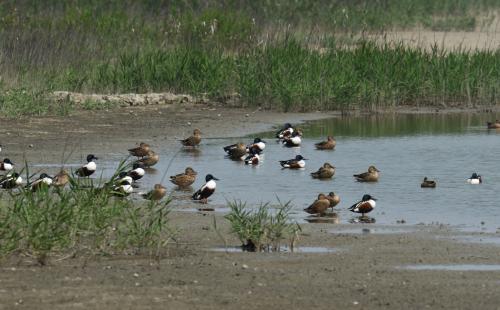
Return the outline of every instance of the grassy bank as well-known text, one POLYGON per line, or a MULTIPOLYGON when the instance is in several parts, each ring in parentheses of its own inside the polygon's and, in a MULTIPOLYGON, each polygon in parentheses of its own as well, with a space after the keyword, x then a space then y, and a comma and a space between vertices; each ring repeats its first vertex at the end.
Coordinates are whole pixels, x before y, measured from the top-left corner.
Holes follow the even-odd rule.
POLYGON ((410 104, 497 103, 498 53, 494 51, 426 51, 398 46, 377 46, 366 41, 356 42, 349 34, 362 32, 421 27, 438 30, 471 30, 489 23, 493 15, 488 13, 500 8, 500 2, 491 0, 473 1, 388 0, 374 1, 224 1, 36 1, 5 1, 0 4, 0 69, 2 73, 0 81, 0 109, 3 115, 67 113, 69 108, 62 108, 44 99, 46 94, 55 90, 87 92, 134 92, 167 91, 209 95, 213 98, 235 92, 241 94, 242 104, 286 110, 332 109, 410 104))

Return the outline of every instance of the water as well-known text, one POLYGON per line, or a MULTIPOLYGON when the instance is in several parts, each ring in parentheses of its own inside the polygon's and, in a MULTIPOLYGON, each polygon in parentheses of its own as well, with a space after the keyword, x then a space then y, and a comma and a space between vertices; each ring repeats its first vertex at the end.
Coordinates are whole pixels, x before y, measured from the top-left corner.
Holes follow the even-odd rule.
MULTIPOLYGON (((461 114, 445 115, 435 114, 340 118, 321 121, 302 126, 305 135, 302 146, 298 148, 286 148, 275 142, 270 133, 259 135, 266 138, 267 144, 262 164, 254 167, 224 158, 223 146, 241 141, 248 142, 253 138, 217 139, 204 139, 199 149, 178 151, 179 147, 165 146, 155 147, 162 160, 142 179, 140 190, 147 190, 164 177, 164 172, 168 167, 167 177, 162 182, 171 189, 168 176, 182 172, 187 165, 199 172, 199 177, 191 189, 197 190, 204 182, 204 177, 208 172, 219 178, 215 194, 209 200, 209 206, 219 208, 226 205, 226 201, 241 200, 253 205, 266 202, 291 201, 295 206, 294 218, 303 223, 308 215, 301 210, 314 201, 318 193, 334 191, 340 195, 342 201, 336 208, 337 218, 332 223, 356 223, 357 215, 346 210, 367 192, 378 199, 376 209, 369 214, 378 225, 396 224, 403 220, 409 224, 430 223, 441 223, 459 226, 472 231, 493 231, 500 226, 500 206, 497 201, 500 182, 500 172, 498 168, 500 149, 500 132, 486 130, 485 122, 500 117, 490 114, 461 114), (370 184, 355 182, 351 174, 364 172, 372 163, 382 172, 379 182, 370 184), (318 169, 325 162, 329 162, 338 168, 332 181, 313 180, 308 173, 318 169), (293 158, 299 153, 308 159, 305 170, 282 170, 278 161, 293 158), (313 144, 322 140, 329 134, 337 138, 337 148, 333 151, 316 151, 313 144), (467 185, 466 180, 474 171, 483 175, 484 183, 480 185, 467 185), (438 182, 436 189, 421 189, 420 184, 424 175, 438 182)), ((125 154, 126 150, 112 154, 100 154, 99 168, 105 177, 111 174, 125 154)), ((190 199, 191 192, 174 191, 174 206, 188 208, 195 211, 199 204, 193 205, 190 199)))
POLYGON ((457 264, 459 265, 451 264, 438 264, 436 265, 413 265, 401 266, 397 269, 416 270, 426 271, 424 270, 433 271, 437 270, 450 271, 500 271, 500 265, 496 264, 489 264, 491 265, 483 264, 457 264))

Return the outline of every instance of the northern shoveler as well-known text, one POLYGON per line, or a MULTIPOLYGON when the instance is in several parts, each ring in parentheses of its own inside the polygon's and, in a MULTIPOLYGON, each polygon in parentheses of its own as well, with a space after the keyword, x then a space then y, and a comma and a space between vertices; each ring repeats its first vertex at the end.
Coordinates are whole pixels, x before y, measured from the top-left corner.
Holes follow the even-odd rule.
POLYGON ((205 179, 206 183, 196 192, 192 195, 192 199, 194 200, 198 200, 203 203, 207 203, 208 198, 215 192, 216 186, 216 182, 217 178, 216 178, 210 174, 208 174, 205 179))
POLYGON ((52 185, 56 186, 57 187, 64 187, 70 181, 70 177, 68 171, 61 169, 60 172, 53 177, 53 181, 52 185))
POLYGON ((334 149, 336 145, 336 141, 333 137, 329 136, 328 136, 326 141, 323 141, 315 144, 316 149, 321 150, 330 150, 334 149))
POLYGON ((43 173, 42 173, 37 180, 30 184, 30 185, 32 192, 35 192, 43 188, 47 188, 51 186, 53 182, 53 178, 48 175, 49 174, 43 173))
POLYGON ((321 167, 315 172, 310 173, 310 174, 313 178, 322 179, 327 179, 332 178, 335 173, 335 167, 328 163, 323 163, 325 164, 321 167))
POLYGON ((191 185, 195 182, 197 174, 197 173, 193 168, 189 167, 187 167, 186 169, 185 167, 185 172, 172 176, 170 176, 170 181, 174 184, 180 187, 187 187, 191 185))
POLYGON ((424 188, 435 188, 437 184, 436 183, 435 181, 430 180, 426 177, 424 177, 424 179, 422 183, 421 182, 421 187, 424 188))
POLYGON ((474 172, 471 177, 467 179, 467 182, 470 184, 481 184, 482 182, 482 177, 476 173, 474 172))
POLYGON ((147 155, 142 158, 137 160, 136 163, 142 164, 145 167, 150 167, 155 165, 159 160, 159 155, 154 152, 155 151, 150 150, 147 155))
POLYGON ((490 129, 500 129, 500 121, 498 120, 494 121, 496 122, 487 122, 487 128, 490 129))
POLYGON ((141 142, 139 146, 131 149, 128 149, 129 154, 132 156, 139 157, 143 157, 147 155, 151 149, 148 143, 141 142))
POLYGON ((4 189, 11 189, 16 187, 22 184, 23 180, 21 176, 16 172, 9 174, 0 178, 0 187, 4 189))
POLYGON ((323 193, 320 193, 317 198, 309 207, 304 209, 304 211, 310 214, 324 214, 326 211, 330 206, 330 202, 327 198, 323 193))
POLYGON ((92 154, 89 154, 87 157, 87 164, 83 165, 83 166, 76 170, 76 174, 80 177, 88 177, 91 175, 95 172, 97 167, 96 166, 95 160, 99 159, 92 154))
POLYGON ((260 158, 257 152, 253 149, 251 149, 250 153, 244 160, 245 164, 248 165, 255 165, 259 164, 260 158))
POLYGON ((123 180, 119 182, 113 188, 113 192, 112 190, 113 195, 122 197, 130 195, 133 191, 133 189, 132 182, 128 179, 123 179, 123 180))
POLYGON ((362 174, 357 174, 353 175, 359 183, 360 182, 377 182, 379 177, 379 173, 380 171, 373 165, 368 168, 368 172, 360 173, 362 174))
POLYGON ((330 192, 326 197, 329 201, 330 202, 330 206, 332 209, 332 211, 334 207, 340 203, 340 199, 339 195, 335 194, 334 192, 330 192))
POLYGON ((282 139, 291 135, 294 131, 294 130, 291 124, 289 123, 285 123, 283 127, 276 133, 276 138, 281 139, 282 139))
POLYGON ((201 131, 198 129, 194 129, 193 134, 193 135, 188 138, 181 140, 181 143, 185 146, 195 147, 196 146, 200 144, 201 140, 201 131))
POLYGON ((255 153, 260 155, 262 153, 266 146, 265 141, 260 138, 255 138, 252 144, 247 145, 247 152, 249 153, 253 150, 255 153))
POLYGON ((6 158, 1 162, 0 163, 0 171, 9 171, 13 169, 14 168, 14 164, 10 159, 6 158))
POLYGON ((349 208, 350 212, 361 213, 363 217, 365 214, 370 212, 375 208, 376 204, 376 199, 368 194, 365 194, 362 198, 362 200, 356 203, 349 208))
POLYGON ((145 170, 142 168, 143 166, 144 165, 138 162, 134 162, 131 170, 127 172, 127 175, 131 177, 133 181, 136 181, 140 179, 145 175, 145 170))
POLYGON ((300 155, 298 155, 294 158, 296 159, 284 160, 286 161, 280 161, 280 165, 284 168, 297 169, 304 168, 305 166, 305 160, 308 160, 300 155))
POLYGON ((148 193, 142 194, 142 197, 145 199, 154 201, 158 201, 160 200, 166 195, 167 191, 165 187, 163 185, 159 184, 155 184, 153 190, 149 191, 148 193))
POLYGON ((228 155, 231 159, 240 160, 247 154, 247 149, 245 144, 243 143, 238 143, 230 145, 224 147, 224 150, 228 155))
POLYGON ((300 146, 301 142, 301 137, 299 133, 300 132, 295 131, 290 135, 292 136, 285 137, 283 140, 283 144, 288 147, 296 147, 300 146))

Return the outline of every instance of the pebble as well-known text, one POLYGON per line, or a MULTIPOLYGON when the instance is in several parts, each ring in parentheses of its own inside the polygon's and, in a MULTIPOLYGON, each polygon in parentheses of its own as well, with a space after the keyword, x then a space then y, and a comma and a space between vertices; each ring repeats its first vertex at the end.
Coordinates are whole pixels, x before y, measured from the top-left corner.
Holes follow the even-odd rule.
POLYGON ((244 264, 242 266, 243 269, 248 269, 249 268, 248 265, 244 264))
POLYGON ((138 276, 139 278, 139 274, 138 273, 134 273, 133 276, 137 278, 138 276))

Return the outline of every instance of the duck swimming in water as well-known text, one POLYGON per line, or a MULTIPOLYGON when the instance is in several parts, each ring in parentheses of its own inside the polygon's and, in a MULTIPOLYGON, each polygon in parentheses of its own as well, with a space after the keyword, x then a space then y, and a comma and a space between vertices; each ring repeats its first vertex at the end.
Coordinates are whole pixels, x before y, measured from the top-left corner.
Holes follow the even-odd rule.
POLYGON ((426 177, 424 177, 424 179, 422 183, 421 182, 421 187, 424 188, 435 188, 437 184, 436 183, 435 181, 430 180, 426 177))
POLYGON ((196 128, 193 132, 193 135, 183 140, 181 140, 182 145, 192 147, 194 147, 200 144, 201 140, 201 134, 202 134, 200 130, 196 128))
POLYGON ((467 179, 467 183, 477 185, 482 183, 482 177, 476 173, 473 173, 471 177, 467 179))
POLYGON ((336 144, 336 142, 334 138, 330 136, 328 136, 326 141, 323 141, 315 144, 316 149, 321 150, 331 150, 335 148, 336 144))
POLYGON ((294 129, 290 123, 285 123, 283 127, 276 133, 276 138, 279 139, 283 139, 286 137, 290 136, 294 131, 294 129))
POLYGON ((313 172, 310 174, 313 178, 322 179, 328 179, 333 177, 335 173, 335 167, 328 163, 323 163, 325 164, 316 171, 317 172, 313 172))
POLYGON ((260 155, 262 153, 266 146, 265 141, 264 141, 260 138, 255 138, 253 143, 248 145, 246 148, 247 148, 247 152, 250 153, 252 150, 257 153, 256 154, 260 155))
POLYGON ((192 199, 194 200, 198 200, 203 203, 207 203, 208 198, 215 192, 216 186, 216 182, 217 178, 216 178, 210 174, 208 174, 205 179, 206 183, 196 192, 192 195, 192 199))
POLYGON ((1 162, 0 163, 0 171, 9 171, 13 169, 14 168, 14 164, 10 159, 6 158, 1 162))
POLYGON ((294 131, 291 135, 292 136, 288 136, 283 139, 283 145, 284 145, 288 147, 296 147, 300 146, 301 142, 301 136, 298 131, 294 131))
POLYGON ((498 120, 494 121, 496 122, 487 122, 487 128, 490 129, 500 129, 500 121, 498 120))
POLYGON ((373 165, 368 168, 368 172, 360 173, 362 174, 357 174, 353 175, 359 183, 360 182, 377 182, 379 178, 379 173, 380 171, 373 165))
POLYGON ((260 161, 260 158, 257 152, 253 149, 251 149, 251 153, 244 159, 245 164, 248 165, 258 165, 260 161))
POLYGON ((300 155, 298 155, 294 158, 296 159, 284 160, 286 161, 280 161, 280 165, 284 168, 297 169, 304 168, 305 166, 305 160, 308 160, 300 155))
POLYGON ((76 174, 80 177, 88 177, 91 175, 95 172, 97 167, 96 166, 95 160, 99 159, 92 154, 89 154, 87 157, 87 164, 83 165, 83 166, 76 170, 76 174))
POLYGON ((245 144, 243 143, 236 143, 238 144, 233 144, 225 147, 223 148, 224 150, 230 158, 236 160, 240 160, 245 156, 247 155, 247 148, 245 144))
POLYGON ((370 212, 375 208, 376 204, 376 199, 368 194, 365 194, 362 198, 362 200, 356 203, 349 208, 350 212, 361 213, 363 217, 365 214, 370 212))

